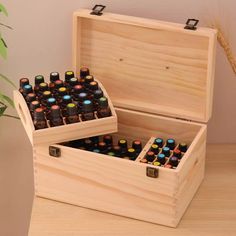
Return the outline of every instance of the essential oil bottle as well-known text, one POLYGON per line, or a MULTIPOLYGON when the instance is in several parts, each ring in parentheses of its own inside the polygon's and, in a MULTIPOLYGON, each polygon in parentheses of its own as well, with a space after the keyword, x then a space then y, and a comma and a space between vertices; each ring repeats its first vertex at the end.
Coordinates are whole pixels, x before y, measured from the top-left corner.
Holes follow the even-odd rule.
POLYGON ((85 121, 96 119, 95 118, 93 107, 93 104, 91 100, 85 100, 84 102, 83 100, 82 109, 82 120, 85 121))
POLYGON ((102 118, 111 116, 111 111, 108 103, 108 99, 105 97, 101 97, 98 101, 98 105, 97 114, 99 118, 102 118))
POLYGON ((45 117, 44 112, 42 108, 36 108, 34 112, 34 120, 33 122, 36 130, 41 129, 47 128, 47 122, 45 117))
POLYGON ((68 124, 75 123, 79 122, 78 110, 76 105, 73 103, 69 103, 68 105, 67 103, 66 110, 66 123, 68 124))

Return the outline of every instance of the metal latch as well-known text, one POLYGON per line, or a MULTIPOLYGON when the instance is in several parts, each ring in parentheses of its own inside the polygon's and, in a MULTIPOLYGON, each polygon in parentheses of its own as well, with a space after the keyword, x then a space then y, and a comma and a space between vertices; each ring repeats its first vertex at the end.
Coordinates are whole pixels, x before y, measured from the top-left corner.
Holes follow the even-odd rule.
POLYGON ((146 174, 148 177, 157 178, 158 178, 159 170, 157 168, 147 167, 146 170, 146 174))
POLYGON ((61 156, 61 149, 57 147, 53 146, 49 146, 49 154, 50 156, 57 157, 57 158, 61 156))
POLYGON ((186 27, 185 25, 184 29, 192 30, 196 30, 198 28, 196 27, 199 22, 199 20, 195 19, 188 19, 186 23, 186 27))
POLYGON ((93 8, 91 13, 89 14, 101 16, 103 13, 102 12, 105 8, 107 6, 101 5, 95 5, 93 8))

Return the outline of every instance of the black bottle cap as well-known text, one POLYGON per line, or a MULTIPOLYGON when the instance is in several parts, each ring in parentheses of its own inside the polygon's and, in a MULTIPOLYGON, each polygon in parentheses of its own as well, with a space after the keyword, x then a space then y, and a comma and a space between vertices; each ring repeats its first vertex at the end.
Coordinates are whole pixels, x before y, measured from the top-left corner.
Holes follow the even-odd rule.
POLYGON ((24 94, 28 94, 33 92, 32 86, 29 84, 25 85, 23 88, 23 92, 24 94))
POLYGON ((58 95, 62 97, 63 96, 68 94, 66 87, 60 87, 58 90, 58 95))
POLYGON ((57 80, 53 83, 55 84, 55 88, 58 89, 65 86, 64 85, 64 84, 62 80, 57 80))
POLYGON ((91 100, 84 100, 83 103, 82 108, 83 112, 93 112, 93 104, 91 100))
POLYGON ((39 90, 42 92, 50 90, 49 89, 48 84, 44 82, 39 84, 39 90))
POLYGON ((128 146, 127 140, 123 139, 121 139, 118 141, 118 145, 123 149, 127 148, 128 146))
POLYGON ((67 104, 72 103, 72 99, 70 95, 64 95, 62 98, 62 100, 63 104, 67 104))
POLYGON ((88 138, 87 137, 84 141, 84 146, 86 150, 92 150, 94 146, 92 140, 91 140, 88 138))
POLYGON ((81 67, 80 72, 80 77, 83 78, 89 75, 90 73, 88 68, 86 67, 81 67))
POLYGON ((178 145, 180 146, 178 147, 181 152, 186 152, 187 150, 187 144, 182 142, 178 145))
POLYGON ((94 98, 97 99, 101 99, 99 98, 103 97, 103 91, 100 89, 98 89, 94 91, 94 98))
POLYGON ((58 72, 51 72, 50 75, 50 82, 53 83, 58 80, 60 80, 60 77, 58 72))
POLYGON ((66 71, 65 74, 65 81, 69 83, 69 80, 74 77, 74 72, 72 71, 66 71))
POLYGON ((77 94, 82 93, 84 91, 84 87, 81 85, 78 84, 74 86, 73 89, 74 93, 77 94))
POLYGON ((51 97, 52 97, 52 95, 50 91, 44 91, 43 94, 43 99, 46 100, 51 97))
POLYGON ((32 93, 28 93, 26 97, 26 101, 29 103, 36 100, 36 94, 32 93))
POLYGON ((152 144, 151 147, 151 151, 153 151, 155 155, 157 155, 159 151, 159 148, 157 144, 152 144))
POLYGON ((154 143, 158 145, 159 148, 162 148, 163 146, 163 139, 161 138, 156 138, 154 142, 154 143))
POLYGON ((177 158, 181 159, 182 155, 181 156, 181 151, 179 149, 175 149, 173 152, 173 156, 177 157, 177 158))
POLYGON ((155 158, 155 156, 154 152, 150 151, 147 152, 145 157, 148 162, 153 162, 155 158))
POLYGON ((166 146, 164 148, 163 146, 162 153, 167 157, 171 156, 170 155, 170 148, 166 146))
POLYGON ((52 119, 55 118, 61 117, 61 111, 59 106, 57 105, 53 105, 51 106, 51 110, 50 114, 52 119))
POLYGON ((136 152, 134 148, 129 148, 127 152, 127 154, 130 160, 135 160, 136 158, 136 152))
POLYGON ((105 97, 101 97, 98 101, 99 107, 106 108, 108 107, 108 99, 105 97))
POLYGON ((175 140, 173 139, 167 139, 166 144, 166 146, 170 148, 172 151, 175 147, 175 140))
POLYGON ((94 81, 94 77, 91 75, 87 75, 85 78, 85 83, 88 84, 89 84, 89 83, 94 81))
POLYGON ((35 100, 31 102, 30 105, 30 110, 33 111, 37 108, 40 108, 40 104, 39 101, 35 100))
POLYGON ((134 140, 132 143, 132 149, 133 147, 136 151, 137 152, 141 152, 142 148, 142 142, 139 140, 134 140))
POLYGON ((104 142, 99 142, 98 145, 99 150, 101 151, 105 151, 107 147, 106 143, 104 142))
POLYGON ((74 103, 71 103, 67 104, 67 108, 66 106, 68 116, 73 116, 78 114, 78 110, 76 105, 74 103))
POLYGON ((27 78, 22 78, 19 80, 20 88, 23 88, 24 86, 29 84, 29 79, 27 78))
POLYGON ((82 102, 88 99, 88 94, 84 92, 80 93, 79 93, 77 97, 78 97, 79 101, 82 102))
POLYGON ((97 90, 98 90, 98 83, 95 81, 93 81, 89 83, 89 86, 90 90, 94 91, 97 90))
POLYGON ((115 154, 115 156, 116 156, 120 157, 121 153, 121 147, 117 145, 114 145, 112 148, 112 149, 115 154))
POLYGON ((173 156, 169 158, 169 164, 173 166, 173 167, 177 167, 179 162, 178 160, 179 160, 177 157, 173 156))
POLYGON ((54 105, 56 105, 56 99, 51 97, 52 98, 48 98, 47 101, 47 106, 50 107, 54 105))
POLYGON ((113 139, 111 135, 104 135, 103 138, 103 142, 105 142, 107 146, 112 146, 113 142, 113 139))
POLYGON ((34 82, 35 80, 35 85, 39 85, 40 83, 44 83, 44 76, 40 75, 36 75, 38 76, 35 76, 34 82))
POLYGON ((72 78, 70 78, 69 83, 71 87, 73 87, 78 84, 78 79, 74 77, 72 78))
POLYGON ((34 119, 37 120, 44 120, 45 119, 44 112, 42 108, 36 108, 34 111, 34 119))
POLYGON ((166 158, 164 154, 162 153, 161 153, 159 154, 158 154, 157 158, 159 163, 160 162, 163 166, 165 164, 166 160, 166 158))

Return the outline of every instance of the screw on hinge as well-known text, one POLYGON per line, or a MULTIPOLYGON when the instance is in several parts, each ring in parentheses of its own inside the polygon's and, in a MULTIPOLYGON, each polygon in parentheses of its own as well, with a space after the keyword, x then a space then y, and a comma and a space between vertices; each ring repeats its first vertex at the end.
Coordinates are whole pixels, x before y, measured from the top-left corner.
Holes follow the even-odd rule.
POLYGON ((184 29, 192 30, 196 30, 198 28, 196 27, 199 22, 199 20, 195 19, 188 19, 186 23, 186 27, 185 25, 184 29))
POLYGON ((89 14, 101 16, 103 13, 102 12, 105 8, 107 6, 101 5, 95 5, 93 8, 91 13, 89 14))

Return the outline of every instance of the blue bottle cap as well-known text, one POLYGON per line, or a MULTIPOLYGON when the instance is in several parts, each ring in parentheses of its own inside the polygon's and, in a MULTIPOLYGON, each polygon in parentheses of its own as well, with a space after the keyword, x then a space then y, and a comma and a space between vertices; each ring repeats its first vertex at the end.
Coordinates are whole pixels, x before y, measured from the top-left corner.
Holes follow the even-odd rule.
POLYGON ((158 158, 161 159, 165 159, 165 155, 163 153, 159 153, 161 154, 158 154, 158 158))
POLYGON ((51 97, 52 98, 48 98, 47 101, 48 103, 52 103, 56 102, 56 99, 51 97))
POLYGON ((69 95, 64 95, 63 98, 63 100, 71 100, 71 96, 69 95))
POLYGON ((83 103, 83 104, 88 105, 90 105, 92 102, 89 100, 85 100, 83 103))
POLYGON ((163 151, 167 152, 171 150, 170 149, 169 147, 165 147, 164 146, 163 151))

